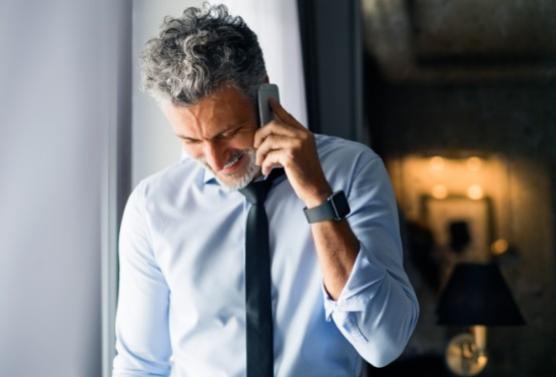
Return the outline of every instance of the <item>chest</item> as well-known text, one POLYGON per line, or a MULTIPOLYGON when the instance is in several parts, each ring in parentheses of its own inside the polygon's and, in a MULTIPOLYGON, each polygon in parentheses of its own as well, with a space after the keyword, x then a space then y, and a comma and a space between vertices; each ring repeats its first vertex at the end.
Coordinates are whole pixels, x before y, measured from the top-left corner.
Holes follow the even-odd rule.
MULTIPOLYGON (((250 206, 239 193, 224 195, 217 190, 200 193, 193 192, 177 200, 161 203, 153 214, 152 237, 156 259, 169 285, 174 309, 197 313, 202 316, 220 313, 223 307, 233 310, 243 311, 244 304, 246 221, 250 206)), ((265 203, 269 226, 269 243, 271 255, 272 285, 272 298, 277 298, 277 292, 284 294, 293 287, 300 276, 313 276, 317 266, 311 233, 302 210, 303 206, 287 184, 282 184, 272 189, 265 203)), ((317 279, 314 287, 318 287, 317 279)))

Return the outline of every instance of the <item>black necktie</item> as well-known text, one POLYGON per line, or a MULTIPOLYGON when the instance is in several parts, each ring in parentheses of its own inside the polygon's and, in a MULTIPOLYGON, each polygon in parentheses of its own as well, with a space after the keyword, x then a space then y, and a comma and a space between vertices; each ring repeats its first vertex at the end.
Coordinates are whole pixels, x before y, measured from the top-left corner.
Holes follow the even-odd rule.
POLYGON ((239 190, 252 205, 248 213, 246 231, 245 274, 246 294, 246 312, 247 332, 246 336, 247 362, 247 377, 268 377, 273 376, 273 328, 271 298, 271 270, 270 253, 268 241, 268 221, 264 206, 264 202, 272 185, 272 181, 284 173, 284 170, 274 168, 266 180, 251 183, 246 187, 239 190))

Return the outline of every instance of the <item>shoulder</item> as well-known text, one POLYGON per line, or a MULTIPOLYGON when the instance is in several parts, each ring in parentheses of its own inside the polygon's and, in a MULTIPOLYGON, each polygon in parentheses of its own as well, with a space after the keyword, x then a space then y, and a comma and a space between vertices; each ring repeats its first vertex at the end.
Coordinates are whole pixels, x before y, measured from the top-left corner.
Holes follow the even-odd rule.
POLYGON ((343 189, 348 196, 353 193, 360 196, 362 191, 374 192, 374 188, 388 183, 389 178, 382 160, 371 148, 361 143, 327 135, 315 134, 315 141, 323 171, 330 185, 336 190, 343 189))
POLYGON ((142 200, 146 205, 150 202, 155 202, 163 198, 167 199, 176 195, 181 191, 186 190, 199 183, 203 176, 203 168, 197 163, 188 157, 170 165, 165 168, 146 177, 140 180, 138 184, 133 188, 130 199, 135 197, 138 200, 142 200))
POLYGON ((381 161, 380 157, 369 147, 361 143, 345 139, 338 137, 319 134, 314 134, 318 155, 324 170, 328 170, 345 169, 361 167, 375 161, 381 161))

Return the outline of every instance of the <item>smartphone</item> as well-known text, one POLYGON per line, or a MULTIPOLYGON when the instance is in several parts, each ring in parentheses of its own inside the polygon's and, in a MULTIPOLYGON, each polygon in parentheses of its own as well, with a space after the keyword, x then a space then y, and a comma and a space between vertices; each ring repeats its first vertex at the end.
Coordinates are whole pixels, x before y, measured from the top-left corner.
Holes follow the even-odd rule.
POLYGON ((273 120, 273 112, 269 102, 269 98, 273 98, 279 101, 279 92, 277 84, 262 84, 258 90, 258 101, 259 123, 259 127, 261 127, 273 120))

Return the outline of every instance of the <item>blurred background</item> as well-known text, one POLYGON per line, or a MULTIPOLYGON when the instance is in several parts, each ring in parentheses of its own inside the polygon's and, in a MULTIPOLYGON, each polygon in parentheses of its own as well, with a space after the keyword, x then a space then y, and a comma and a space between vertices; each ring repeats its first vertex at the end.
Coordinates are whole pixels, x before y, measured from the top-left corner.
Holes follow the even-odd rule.
MULTIPOLYGON (((241 15, 259 36, 271 81, 279 84, 283 106, 312 131, 340 136, 370 145, 385 161, 398 199, 406 267, 421 303, 421 318, 404 354, 387 368, 365 370, 368 376, 448 376, 461 375, 538 377, 553 376, 556 366, 552 353, 556 343, 556 285, 554 240, 556 201, 553 194, 556 178, 556 2, 549 0, 234 0, 225 1, 232 13, 241 15), (490 262, 501 274, 502 282, 493 289, 476 269, 464 282, 455 282, 453 270, 464 262, 478 267, 490 262), (512 305, 497 304, 507 296, 512 305), (441 300, 447 310, 436 313, 441 300), (524 323, 509 315, 517 311, 524 323), (486 303, 477 313, 476 302, 486 303), (460 289, 455 295, 448 287, 460 289)), ((0 0, 0 240, 0 376, 109 377, 114 350, 114 316, 117 299, 117 235, 121 213, 129 192, 140 180, 180 158, 180 146, 154 102, 139 90, 138 55, 144 43, 156 33, 164 15, 178 16, 185 7, 201 5, 201 1, 86 0, 0 0)))

